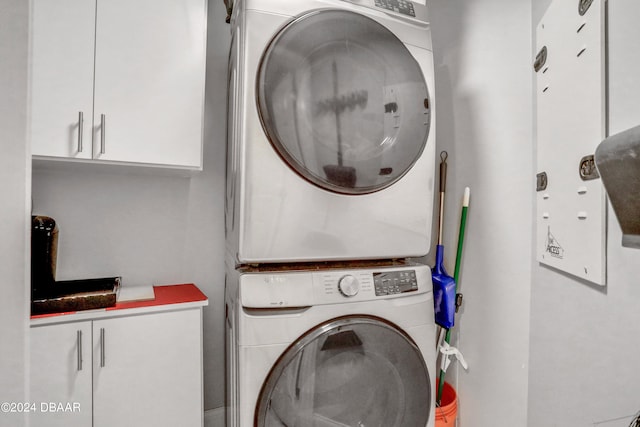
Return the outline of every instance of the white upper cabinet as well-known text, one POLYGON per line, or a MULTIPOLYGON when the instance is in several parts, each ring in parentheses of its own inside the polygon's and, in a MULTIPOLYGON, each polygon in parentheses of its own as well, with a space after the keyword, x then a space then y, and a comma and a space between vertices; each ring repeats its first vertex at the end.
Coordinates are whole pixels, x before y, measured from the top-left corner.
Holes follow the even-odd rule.
POLYGON ((95 1, 77 0, 34 0, 32 10, 31 123, 32 152, 37 155, 70 158, 88 159, 92 158, 91 137, 93 106, 93 84, 95 29, 95 1))
POLYGON ((127 161, 162 164, 174 164, 200 167, 204 94, 205 48, 205 2, 201 0, 100 0, 97 7, 94 124, 94 157, 103 160, 127 161))
POLYGON ((92 161, 147 164, 198 169, 202 167, 202 147, 206 46, 206 0, 119 0, 99 1, 73 0, 35 0, 33 10, 32 133, 33 154, 37 156, 92 159, 92 161), (84 114, 83 134, 78 134, 80 111, 84 114))

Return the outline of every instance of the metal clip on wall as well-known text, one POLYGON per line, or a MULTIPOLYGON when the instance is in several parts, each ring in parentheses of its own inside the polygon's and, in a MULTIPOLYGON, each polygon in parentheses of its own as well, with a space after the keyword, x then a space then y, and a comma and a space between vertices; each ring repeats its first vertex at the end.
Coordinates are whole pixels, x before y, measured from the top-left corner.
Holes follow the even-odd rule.
POLYGON ((594 0, 579 0, 579 4, 578 9, 580 17, 581 16, 585 15, 585 14, 590 7, 593 1, 594 0))
POLYGON ((580 160, 579 167, 579 175, 582 180, 585 181, 601 178, 599 174, 596 167, 594 157, 593 155, 589 155, 584 157, 580 160))
POLYGON ((230 23, 232 11, 233 11, 233 6, 234 0, 224 0, 224 3, 227 11, 227 15, 225 21, 226 23, 230 23))
POLYGON ((548 47, 544 46, 542 48, 536 56, 534 64, 534 68, 535 72, 541 71, 539 70, 545 65, 547 58, 547 48, 548 47))
POLYGON ((461 293, 457 293, 456 296, 455 307, 455 311, 457 314, 459 310, 462 305, 463 301, 463 294, 461 293))

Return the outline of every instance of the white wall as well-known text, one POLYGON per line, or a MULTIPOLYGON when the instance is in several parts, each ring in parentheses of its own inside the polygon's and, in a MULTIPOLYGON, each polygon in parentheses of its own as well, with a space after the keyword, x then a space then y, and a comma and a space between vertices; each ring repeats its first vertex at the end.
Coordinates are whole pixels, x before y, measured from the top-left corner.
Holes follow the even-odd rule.
MULTIPOLYGON (((0 402, 22 402, 28 400, 26 388, 28 349, 26 334, 28 311, 28 279, 29 224, 27 220, 29 205, 28 191, 30 184, 30 162, 28 162, 29 148, 27 132, 28 20, 28 3, 23 0, 0 0, 0 153, 0 282, 0 341, 2 349, 0 353, 0 402)), ((7 414, 0 411, 0 427, 19 427, 25 425, 25 419, 19 414, 7 414)))
MULTIPOLYGON (((607 263, 608 275, 606 288, 596 287, 540 265, 535 265, 532 289, 530 374, 528 427, 562 426, 567 427, 599 426, 606 427, 628 427, 632 415, 640 412, 640 370, 637 365, 640 353, 640 250, 621 247, 621 231, 614 214, 609 206, 608 214, 607 263)), ((610 0, 609 5, 609 133, 614 134, 640 124, 640 52, 637 47, 640 31, 637 21, 640 16, 640 4, 635 0, 610 0)), ((543 15, 551 0, 533 0, 534 29, 543 15)))
POLYGON ((204 170, 188 178, 156 171, 141 171, 133 167, 77 167, 61 164, 45 168, 35 167, 33 177, 33 209, 35 214, 49 215, 57 221, 59 228, 58 280, 119 275, 123 277, 123 286, 143 284, 195 283, 209 298, 209 306, 204 309, 204 368, 205 410, 224 406, 224 194, 226 127, 226 94, 229 27, 224 21, 226 14, 223 1, 209 1, 209 10, 204 149, 204 170))
POLYGON ((431 8, 436 73, 437 151, 445 150, 449 152, 445 230, 445 246, 448 271, 453 274, 462 193, 465 186, 472 188, 460 284, 465 300, 454 330, 459 332, 459 346, 470 366, 468 373, 458 368, 457 388, 459 395, 459 427, 510 427, 526 425, 532 221, 532 145, 530 51, 531 4, 529 0, 474 0, 442 1, 432 0, 427 3, 431 8))

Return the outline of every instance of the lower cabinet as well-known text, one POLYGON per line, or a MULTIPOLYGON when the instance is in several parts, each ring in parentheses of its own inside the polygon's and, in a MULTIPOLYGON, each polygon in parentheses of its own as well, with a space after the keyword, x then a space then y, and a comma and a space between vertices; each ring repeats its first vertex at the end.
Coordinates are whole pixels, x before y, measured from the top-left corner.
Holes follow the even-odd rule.
POLYGON ((92 329, 90 321, 37 327, 31 327, 30 332, 31 347, 30 352, 30 406, 29 411, 31 427, 53 427, 92 426, 92 376, 91 353, 92 329), (71 403, 72 411, 66 411, 66 403, 71 403), (65 405, 64 411, 58 411, 60 403, 65 405))
POLYGON ((202 372, 202 325, 201 308, 99 319, 79 322, 31 327, 31 400, 37 406, 31 413, 30 425, 34 427, 74 426, 114 427, 203 426, 202 372))

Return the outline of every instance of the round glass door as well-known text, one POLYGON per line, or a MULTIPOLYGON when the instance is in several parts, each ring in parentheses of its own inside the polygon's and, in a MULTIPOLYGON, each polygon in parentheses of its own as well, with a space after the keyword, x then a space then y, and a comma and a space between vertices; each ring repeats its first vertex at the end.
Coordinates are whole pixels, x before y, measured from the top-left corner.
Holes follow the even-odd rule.
POLYGON ((298 174, 319 187, 343 194, 362 194, 374 192, 391 185, 402 177, 420 157, 426 144, 430 125, 430 99, 427 85, 417 61, 402 42, 384 26, 370 18, 350 11, 328 9, 315 11, 298 17, 283 28, 270 43, 262 58, 257 75, 257 101, 260 120, 267 136, 279 154, 298 174))
POLYGON ((419 350, 410 338, 396 327, 377 318, 360 316, 335 319, 317 327, 306 334, 286 351, 271 370, 263 386, 256 410, 254 426, 261 427, 302 426, 317 427, 342 426, 361 427, 426 427, 430 414, 431 384, 427 368, 419 350))

